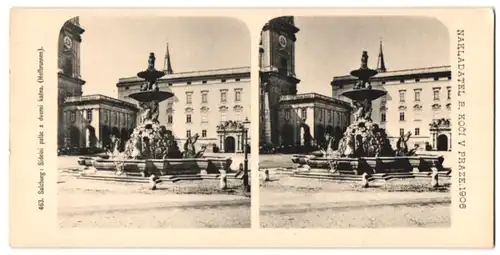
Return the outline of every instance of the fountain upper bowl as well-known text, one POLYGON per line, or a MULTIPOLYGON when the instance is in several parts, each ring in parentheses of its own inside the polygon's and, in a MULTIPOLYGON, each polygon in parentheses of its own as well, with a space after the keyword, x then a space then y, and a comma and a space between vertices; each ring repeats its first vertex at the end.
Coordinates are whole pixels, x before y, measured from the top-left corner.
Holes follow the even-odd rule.
POLYGON ((366 99, 370 100, 371 101, 375 100, 387 94, 387 91, 374 89, 354 89, 356 90, 347 91, 341 94, 344 96, 352 100, 357 101, 362 101, 366 99))
POLYGON ((165 91, 142 91, 144 92, 140 92, 134 93, 129 95, 129 97, 134 99, 140 102, 146 102, 155 101, 160 102, 165 100, 175 95, 171 92, 165 91))

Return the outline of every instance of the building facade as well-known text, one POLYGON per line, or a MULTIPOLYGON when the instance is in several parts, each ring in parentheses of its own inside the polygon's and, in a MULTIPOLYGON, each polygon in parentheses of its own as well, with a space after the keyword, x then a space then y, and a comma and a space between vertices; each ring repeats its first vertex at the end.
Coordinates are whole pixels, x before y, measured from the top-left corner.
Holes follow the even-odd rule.
POLYGON ((299 30, 294 24, 294 17, 280 17, 269 21, 262 29, 259 53, 260 78, 260 99, 259 112, 260 118, 259 125, 260 129, 259 144, 266 144, 279 145, 280 137, 279 117, 280 99, 283 95, 297 95, 297 85, 300 81, 295 74, 295 50, 296 34, 299 30))
POLYGON ((350 123, 350 113, 352 109, 349 103, 326 96, 315 93, 307 93, 303 94, 283 96, 280 98, 279 119, 280 132, 279 143, 281 145, 287 146, 306 147, 315 146, 324 141, 326 132, 332 136, 340 138, 350 123))
MULTIPOLYGON (((410 131, 412 135, 410 143, 419 144, 421 148, 430 147, 434 150, 446 151, 451 150, 452 144, 450 116, 452 107, 451 66, 442 66, 401 70, 387 71, 381 45, 377 69, 379 73, 370 80, 373 87, 387 91, 386 95, 374 101, 372 105, 373 109, 372 116, 373 121, 380 124, 386 131, 393 143, 398 139, 400 135, 410 131)), ((331 83, 333 97, 345 101, 351 101, 340 94, 352 89, 356 81, 355 77, 348 75, 334 77, 331 83)))
POLYGON ((85 148, 89 149, 94 148, 110 148, 111 144, 111 137, 116 136, 124 141, 128 140, 136 124, 137 107, 133 104, 102 95, 86 95, 66 98, 63 110, 63 124, 65 132, 65 145, 71 148, 85 148))
MULTIPOLYGON (((165 70, 167 74, 158 81, 159 90, 172 92, 174 96, 160 103, 160 109, 159 122, 167 127, 181 143, 188 137, 197 133, 199 134, 198 144, 207 147, 207 151, 232 152, 243 152, 245 142, 243 138, 243 121, 250 119, 251 106, 250 77, 250 68, 248 67, 173 73, 170 63, 170 57, 167 52, 165 70)), ((145 81, 137 77, 120 78, 117 84, 118 90, 118 99, 137 104, 135 100, 129 97, 130 94, 138 92, 145 81)), ((247 140, 250 141, 250 132, 247 140)))
POLYGON ((259 64, 260 68, 259 80, 260 84, 259 125, 260 132, 259 141, 260 146, 285 146, 304 147, 315 146, 325 139, 325 134, 335 135, 343 132, 350 122, 350 113, 351 107, 343 101, 315 93, 298 94, 297 86, 300 81, 295 75, 295 51, 296 33, 300 30, 295 26, 293 17, 286 16, 273 19, 266 23, 261 32, 261 39, 259 52, 260 56, 259 64))
POLYGON ((82 88, 85 82, 82 78, 80 70, 80 45, 82 41, 82 35, 85 31, 80 25, 78 16, 67 21, 62 27, 59 34, 58 45, 58 148, 61 148, 65 146, 65 128, 63 112, 65 99, 68 97, 81 96, 83 92, 82 88))

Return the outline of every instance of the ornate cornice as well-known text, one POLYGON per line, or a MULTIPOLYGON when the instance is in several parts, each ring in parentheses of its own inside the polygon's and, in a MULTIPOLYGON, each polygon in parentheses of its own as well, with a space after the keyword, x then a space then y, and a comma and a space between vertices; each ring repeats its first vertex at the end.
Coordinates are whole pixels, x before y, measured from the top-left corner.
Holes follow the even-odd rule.
MULTIPOLYGON (((250 78, 250 67, 240 67, 236 68, 229 68, 221 69, 205 70, 186 72, 179 72, 165 75, 164 77, 158 80, 158 85, 171 84, 175 84, 175 86, 180 86, 175 83, 180 83, 193 82, 207 80, 215 80, 245 78, 250 78)), ((144 83, 144 80, 138 77, 134 76, 132 77, 128 77, 120 78, 116 86, 119 87, 127 86, 131 86, 144 83)), ((199 84, 209 86, 212 84, 199 84)), ((191 86, 186 84, 185 84, 185 86, 191 86)))
POLYGON ((69 76, 60 71, 59 73, 58 71, 58 78, 60 78, 76 83, 80 85, 83 85, 87 82, 81 79, 81 78, 69 76))
POLYGON ((74 105, 97 104, 103 104, 113 106, 124 107, 133 111, 138 111, 138 107, 134 104, 121 100, 98 94, 94 95, 78 96, 68 97, 66 98, 64 104, 66 106, 74 105))
POLYGON ((209 111, 209 108, 205 106, 204 106, 200 108, 200 112, 205 113, 209 111))
POLYGON ((227 106, 223 105, 219 107, 219 111, 221 112, 225 112, 228 111, 229 108, 227 106))
POLYGON ((237 112, 241 112, 243 110, 243 106, 239 105, 235 105, 233 108, 233 110, 237 112))
POLYGON ((434 104, 431 106, 433 110, 437 110, 441 109, 441 105, 439 104, 434 104))

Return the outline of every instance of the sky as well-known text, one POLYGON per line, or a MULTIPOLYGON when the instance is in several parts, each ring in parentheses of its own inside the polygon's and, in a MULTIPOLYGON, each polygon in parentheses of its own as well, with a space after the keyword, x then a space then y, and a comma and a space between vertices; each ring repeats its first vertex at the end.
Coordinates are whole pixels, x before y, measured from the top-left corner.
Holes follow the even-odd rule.
POLYGON ((138 18, 99 16, 80 16, 80 24, 85 30, 82 36, 81 53, 81 70, 82 76, 86 83, 83 87, 84 94, 100 94, 117 97, 116 84, 119 78, 136 76, 138 72, 147 69, 149 52, 154 52, 156 57, 155 67, 159 70, 163 67, 166 44, 168 41, 172 65, 174 72, 182 72, 213 69, 250 66, 250 34, 245 24, 237 19, 213 17, 209 18, 187 17, 170 18, 162 17, 144 17, 138 18))
POLYGON ((334 76, 348 75, 351 70, 360 68, 362 51, 367 49, 369 57, 368 67, 376 69, 381 38, 387 71, 446 65, 450 65, 450 54, 448 29, 436 19, 423 17, 383 16, 378 17, 372 16, 359 17, 295 17, 295 24, 300 30, 297 34, 295 67, 297 76, 301 81, 298 86, 298 93, 316 92, 328 96, 332 96, 330 83, 334 76))
MULTIPOLYGON (((116 84, 119 78, 136 76, 137 72, 146 69, 149 52, 154 52, 156 56, 156 68, 162 68, 166 45, 168 41, 174 72, 181 72, 234 67, 250 66, 251 39, 246 24, 236 19, 227 18, 167 17, 143 17, 139 18, 96 15, 96 16, 80 16, 80 24, 85 30, 81 47, 81 70, 83 79, 87 82, 84 86, 84 94, 101 94, 117 97, 116 84)), ((436 19, 423 17, 383 16, 360 16, 358 17, 295 17, 295 23, 300 30, 297 34, 295 67, 297 76, 301 81, 298 86, 298 93, 317 92, 331 97, 331 88, 330 83, 333 77, 347 74, 360 66, 361 51, 368 50, 370 68, 376 68, 380 40, 382 40, 387 71, 445 65, 450 64, 449 53, 449 38, 447 28, 436 19)))

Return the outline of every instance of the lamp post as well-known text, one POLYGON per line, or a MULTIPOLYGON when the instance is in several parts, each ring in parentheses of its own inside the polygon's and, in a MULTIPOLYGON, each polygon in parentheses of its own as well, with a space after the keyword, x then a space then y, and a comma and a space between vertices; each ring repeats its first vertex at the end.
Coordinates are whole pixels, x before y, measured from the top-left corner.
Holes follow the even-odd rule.
POLYGON ((243 181, 243 185, 246 191, 250 191, 249 181, 248 170, 248 149, 247 151, 248 143, 248 127, 246 127, 250 124, 250 120, 249 122, 248 118, 244 118, 246 119, 242 122, 243 126, 243 130, 244 152, 244 168, 243 181))

